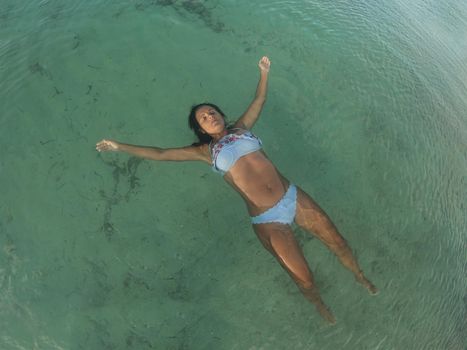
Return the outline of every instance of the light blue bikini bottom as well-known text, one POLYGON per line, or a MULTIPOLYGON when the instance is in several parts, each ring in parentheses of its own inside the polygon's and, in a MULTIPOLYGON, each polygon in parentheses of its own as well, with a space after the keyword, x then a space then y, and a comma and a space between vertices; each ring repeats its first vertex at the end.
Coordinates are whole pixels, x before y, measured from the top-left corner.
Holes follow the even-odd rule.
POLYGON ((290 184, 288 189, 282 198, 272 207, 267 210, 261 214, 257 216, 251 217, 252 224, 256 224, 276 222, 286 224, 291 224, 294 220, 296 212, 296 208, 297 190, 295 185, 290 184))

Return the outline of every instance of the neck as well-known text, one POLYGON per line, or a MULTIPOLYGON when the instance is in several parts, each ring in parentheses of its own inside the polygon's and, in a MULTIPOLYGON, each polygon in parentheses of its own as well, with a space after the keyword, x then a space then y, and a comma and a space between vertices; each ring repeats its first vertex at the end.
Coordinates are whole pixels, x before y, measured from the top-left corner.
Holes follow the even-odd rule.
POLYGON ((228 134, 228 131, 225 127, 221 132, 213 134, 210 134, 210 135, 215 143, 216 142, 220 140, 223 137, 228 134))

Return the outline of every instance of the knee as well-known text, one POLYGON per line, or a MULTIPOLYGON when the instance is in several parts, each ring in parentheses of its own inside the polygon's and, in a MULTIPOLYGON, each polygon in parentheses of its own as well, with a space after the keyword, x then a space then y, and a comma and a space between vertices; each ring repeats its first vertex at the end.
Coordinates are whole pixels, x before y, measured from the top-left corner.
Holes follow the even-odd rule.
POLYGON ((339 236, 335 236, 337 237, 333 237, 331 245, 332 244, 336 249, 340 250, 345 249, 348 247, 346 240, 343 237, 339 236))
POLYGON ((313 302, 316 302, 320 300, 320 297, 318 289, 311 281, 304 281, 302 282, 297 284, 302 293, 310 300, 313 302))
POLYGON ((301 281, 298 283, 303 290, 312 291, 315 289, 315 286, 311 280, 306 280, 308 281, 301 281))
POLYGON ((338 239, 333 242, 329 244, 334 252, 338 255, 344 255, 349 253, 350 249, 347 243, 344 239, 338 239))
POLYGON ((316 287, 312 279, 311 275, 307 276, 300 276, 296 274, 292 273, 292 275, 293 279, 302 291, 312 291, 316 289, 316 287))

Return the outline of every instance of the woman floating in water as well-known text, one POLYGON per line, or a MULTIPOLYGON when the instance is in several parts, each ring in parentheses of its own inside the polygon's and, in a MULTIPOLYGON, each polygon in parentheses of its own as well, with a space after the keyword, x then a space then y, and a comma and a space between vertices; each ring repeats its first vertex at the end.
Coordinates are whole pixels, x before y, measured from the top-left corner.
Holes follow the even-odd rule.
POLYGON ((213 170, 223 175, 224 180, 232 186, 244 199, 251 218, 253 228, 264 247, 274 256, 295 282, 305 297, 314 304, 321 315, 330 323, 335 323, 334 317, 322 300, 306 260, 291 228, 292 222, 319 238, 339 259, 342 264, 353 273, 356 279, 374 295, 378 290, 364 275, 346 241, 340 234, 328 216, 308 194, 288 181, 276 168, 263 151, 261 140, 250 131, 258 119, 266 99, 267 85, 270 63, 266 56, 259 60, 260 78, 254 99, 245 112, 233 125, 227 125, 224 112, 214 104, 204 103, 193 106, 189 116, 189 125, 200 141, 186 147, 166 149, 131 145, 109 140, 103 140, 96 144, 97 151, 120 151, 148 159, 163 161, 203 161, 212 165, 213 170))

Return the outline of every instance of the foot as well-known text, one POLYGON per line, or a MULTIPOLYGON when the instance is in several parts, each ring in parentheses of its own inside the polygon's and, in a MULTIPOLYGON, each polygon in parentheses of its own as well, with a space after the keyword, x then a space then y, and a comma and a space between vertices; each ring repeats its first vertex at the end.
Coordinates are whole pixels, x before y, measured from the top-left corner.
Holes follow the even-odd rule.
POLYGON ((317 310, 320 314, 329 324, 334 325, 336 324, 336 321, 333 315, 329 309, 327 308, 325 304, 321 303, 315 305, 317 310))
POLYGON ((380 292, 379 291, 363 274, 364 273, 360 273, 360 274, 356 276, 356 280, 366 288, 371 295, 376 295, 380 292))

